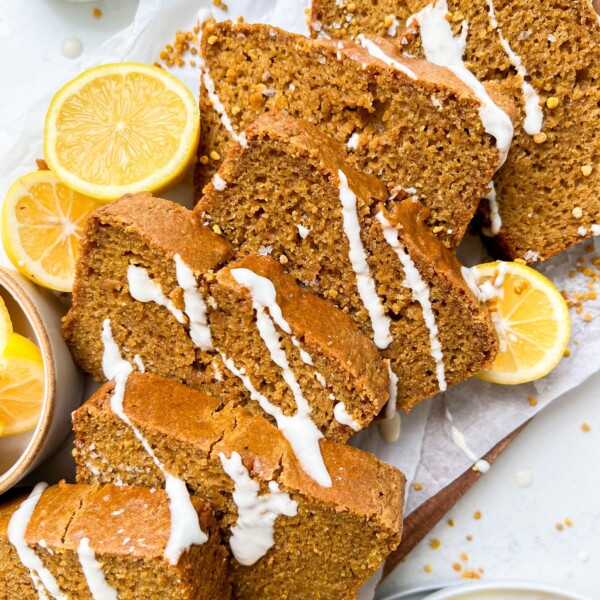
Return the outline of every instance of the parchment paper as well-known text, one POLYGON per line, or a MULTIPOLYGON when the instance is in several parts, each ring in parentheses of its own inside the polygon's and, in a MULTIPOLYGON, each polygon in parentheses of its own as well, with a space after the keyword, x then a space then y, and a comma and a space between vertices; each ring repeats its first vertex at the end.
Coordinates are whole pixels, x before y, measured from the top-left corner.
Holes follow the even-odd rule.
MULTIPOLYGON (((403 416, 400 439, 394 444, 384 443, 375 425, 357 436, 352 443, 376 454, 382 459, 398 467, 406 474, 408 481, 421 483, 421 491, 408 488, 406 514, 410 512, 461 474, 473 462, 452 442, 447 412, 451 413, 454 425, 464 434, 467 444, 477 456, 482 456, 499 441, 557 397, 572 389, 600 368, 600 319, 594 318, 589 323, 583 320, 584 313, 598 317, 600 300, 586 302, 583 314, 571 311, 573 327, 569 358, 564 359, 550 375, 535 383, 515 386, 498 386, 473 379, 417 406, 409 416, 403 416), (531 407, 527 399, 532 396, 537 399, 537 405, 531 407)), ((8 130, 0 131, 0 198, 17 177, 35 168, 35 158, 42 156, 43 120, 52 94, 79 71, 97 64, 122 61, 154 62, 163 46, 172 41, 176 30, 190 30, 197 22, 198 12, 203 20, 210 9, 217 19, 234 19, 241 14, 247 22, 264 22, 299 33, 308 34, 305 10, 309 0, 228 0, 229 9, 226 13, 213 7, 210 0, 140 0, 137 15, 132 25, 111 38, 86 61, 64 75, 54 89, 42 90, 40 96, 8 130)), ((584 249, 592 242, 588 241, 539 266, 539 270, 547 276, 563 291, 586 293, 590 279, 582 273, 568 275, 577 268, 579 257, 586 257, 586 267, 593 254, 584 249)), ((483 261, 486 255, 476 237, 470 236, 462 245, 458 255, 469 266, 483 261)), ((173 70, 197 96, 200 73, 189 67, 173 70)), ((190 178, 164 196, 189 205, 191 198, 190 178)), ((60 463, 56 460, 47 467, 53 478, 61 474, 60 463)), ((10 265, 1 250, 0 263, 10 265)))

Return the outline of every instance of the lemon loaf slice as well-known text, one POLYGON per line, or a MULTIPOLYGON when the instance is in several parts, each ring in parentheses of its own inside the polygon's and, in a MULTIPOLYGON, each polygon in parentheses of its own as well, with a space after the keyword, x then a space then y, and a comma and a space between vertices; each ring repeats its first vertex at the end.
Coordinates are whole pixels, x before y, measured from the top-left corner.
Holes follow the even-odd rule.
POLYGON ((304 290, 269 256, 254 256, 231 264, 220 271, 214 270, 231 257, 231 249, 223 239, 201 225, 200 217, 173 203, 146 195, 129 196, 95 213, 88 222, 76 274, 72 306, 64 325, 64 335, 78 363, 99 380, 104 380, 103 359, 108 335, 128 363, 194 387, 210 389, 223 402, 241 403, 281 424, 293 415, 313 432, 341 441, 368 424, 379 413, 389 397, 389 374, 373 343, 359 329, 350 317, 329 303, 304 290))
MULTIPOLYGON (((482 220, 491 244, 500 255, 529 261, 544 260, 587 237, 600 234, 600 169, 598 165, 600 146, 600 130, 592 122, 597 115, 600 98, 598 51, 600 44, 600 22, 590 0, 534 0, 530 2, 509 2, 505 0, 438 0, 426 6, 422 1, 409 4, 414 10, 422 9, 409 20, 408 28, 396 34, 396 45, 402 50, 440 64, 464 62, 480 80, 497 82, 498 89, 512 98, 517 108, 517 132, 505 165, 494 178, 495 187, 486 194, 487 200, 482 203, 482 220)), ((363 31, 370 31, 370 22, 384 18, 378 7, 373 6, 368 20, 362 20, 363 31)))
POLYGON ((227 550, 221 545, 219 530, 210 506, 196 497, 193 501, 201 527, 209 539, 201 545, 191 545, 173 565, 164 555, 171 538, 172 526, 167 494, 161 489, 152 490, 125 486, 72 485, 63 483, 50 487, 39 483, 29 495, 11 495, 10 499, 2 499, 0 506, 0 597, 4 598, 113 599, 133 600, 137 598, 207 600, 230 598, 227 550))
POLYGON ((271 111, 259 117, 245 132, 246 147, 235 143, 195 209, 201 218, 219 227, 232 246, 241 254, 266 252, 285 263, 285 269, 306 287, 346 311, 389 359, 398 381, 398 405, 405 408, 469 377, 491 363, 497 350, 496 334, 488 312, 464 283, 458 262, 424 224, 427 212, 417 200, 389 200, 386 188, 376 177, 358 172, 345 161, 342 147, 309 122, 271 111))
POLYGON ((506 153, 512 136, 512 119, 496 103, 505 99, 490 96, 479 83, 477 89, 464 84, 449 70, 423 61, 403 57, 390 42, 362 39, 363 46, 350 41, 313 40, 264 25, 233 24, 225 22, 206 27, 202 40, 202 71, 200 101, 202 128, 196 176, 197 196, 216 171, 233 141, 245 142, 243 132, 258 115, 271 110, 282 110, 295 117, 304 118, 335 138, 344 148, 352 165, 360 170, 378 175, 391 193, 409 196, 412 189, 431 211, 428 223, 450 248, 458 245, 482 195, 506 153))
POLYGON ((379 566, 400 541, 404 485, 403 474, 370 454, 352 447, 321 440, 321 451, 332 480, 331 487, 321 487, 304 473, 283 434, 262 417, 230 404, 220 411, 220 401, 204 393, 154 375, 133 372, 124 389, 123 408, 131 426, 115 416, 111 408, 114 385, 108 382, 73 415, 78 482, 120 482, 160 488, 164 483, 163 477, 130 427, 134 427, 142 433, 159 460, 170 472, 186 481, 189 488, 210 502, 234 557, 232 562, 234 597, 250 599, 291 598, 353 599, 359 587, 379 566))

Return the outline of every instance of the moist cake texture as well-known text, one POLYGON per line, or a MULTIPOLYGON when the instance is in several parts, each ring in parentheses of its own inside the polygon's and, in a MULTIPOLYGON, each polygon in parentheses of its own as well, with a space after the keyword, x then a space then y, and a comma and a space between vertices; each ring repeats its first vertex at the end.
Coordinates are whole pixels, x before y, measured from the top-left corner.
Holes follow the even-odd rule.
POLYGON ((29 495, 11 493, 9 500, 3 497, 0 507, 0 598, 40 598, 33 579, 13 543, 18 538, 33 552, 47 573, 41 577, 40 589, 50 593, 53 582, 67 598, 87 600, 110 592, 125 600, 143 598, 151 600, 165 599, 200 600, 229 599, 231 592, 228 573, 227 552, 220 542, 219 530, 209 505, 196 497, 192 501, 197 511, 202 530, 210 537, 203 545, 194 545, 180 557, 176 565, 171 565, 164 556, 171 530, 169 499, 165 491, 125 486, 72 485, 63 483, 50 487, 37 486, 29 499, 35 505, 30 516, 21 521, 17 512, 29 495), (18 524, 22 525, 22 538, 18 534, 18 524))
POLYGON ((100 381, 104 380, 102 360, 105 349, 104 336, 108 330, 123 358, 137 367, 213 393, 224 404, 234 401, 262 414, 268 401, 267 413, 274 423, 300 412, 330 439, 345 441, 353 432, 366 426, 380 411, 389 398, 389 377, 386 366, 373 344, 347 314, 298 286, 270 256, 255 256, 231 263, 232 250, 227 243, 201 224, 200 216, 170 202, 144 194, 127 197, 93 214, 86 227, 77 268, 72 307, 62 330, 78 364, 100 381))
MULTIPOLYGON (((399 471, 362 450, 321 440, 319 448, 332 479, 332 487, 322 487, 306 475, 281 432, 262 417, 230 404, 221 410, 218 400, 206 394, 155 375, 133 372, 128 379, 124 396, 124 410, 132 425, 141 432, 167 470, 185 481, 192 492, 201 494, 211 503, 222 531, 236 558, 232 562, 234 597, 252 599, 320 597, 326 599, 354 598, 359 587, 381 564, 385 558, 399 543, 405 478, 399 471), (278 501, 275 521, 249 520, 246 527, 238 520, 244 484, 256 490, 250 504, 278 501)), ((130 428, 111 411, 110 403, 114 387, 109 381, 73 415, 78 482, 121 482, 160 488, 165 480, 130 428)))
MULTIPOLYGON (((246 148, 235 143, 195 209, 201 219, 218 226, 238 254, 268 253, 284 264, 287 271, 309 289, 351 315, 365 335, 373 338, 398 378, 397 405, 409 410, 415 403, 473 375, 491 363, 497 351, 496 333, 488 312, 465 284, 457 261, 424 224, 427 212, 417 200, 389 200, 386 188, 376 177, 358 172, 345 161, 342 147, 308 122, 281 113, 271 112, 261 115, 245 132, 246 148), (388 239, 389 235, 399 246, 395 248, 388 239), (382 227, 382 216, 390 227, 382 227)), ((323 323, 324 330, 335 331, 336 325, 323 323)), ((252 347, 261 347, 260 338, 252 347)))
POLYGON ((488 97, 488 108, 494 115, 494 133, 502 139, 502 150, 498 147, 496 138, 486 131, 481 116, 483 87, 479 97, 449 70, 426 62, 402 56, 390 41, 363 39, 364 47, 351 41, 313 40, 264 25, 233 24, 226 22, 205 27, 202 40, 202 81, 200 99, 202 126, 196 175, 197 197, 216 171, 233 141, 244 141, 243 130, 261 114, 273 110, 285 111, 292 116, 306 119, 337 140, 344 148, 351 164, 360 170, 378 175, 390 192, 401 198, 409 196, 412 189, 431 211, 427 222, 448 247, 457 246, 493 174, 501 164, 501 156, 512 134, 510 101, 492 92, 488 97))
MULTIPOLYGON (((600 20, 589 0, 540 0, 513 2, 506 0, 436 0, 404 30, 398 29, 394 42, 401 51, 435 60, 435 56, 428 55, 421 39, 419 23, 446 13, 451 32, 457 40, 464 28, 467 33, 463 60, 481 81, 494 82, 498 89, 511 98, 517 108, 516 133, 507 161, 496 175, 492 199, 481 203, 481 221, 489 237, 488 242, 499 256, 511 259, 522 258, 530 262, 547 259, 588 237, 600 234, 600 170, 597 163, 600 150, 600 129, 595 125, 600 109, 600 65, 598 59, 600 47, 600 20)), ((380 31, 371 25, 385 18, 384 6, 372 6, 370 11, 362 12, 363 3, 358 1, 354 27, 364 33, 380 31)), ((447 55, 450 51, 438 26, 427 26, 429 38, 447 55)), ((413 3, 405 2, 416 12, 428 4, 421 0, 413 3)), ((315 0, 312 7, 335 4, 326 0, 315 0)))

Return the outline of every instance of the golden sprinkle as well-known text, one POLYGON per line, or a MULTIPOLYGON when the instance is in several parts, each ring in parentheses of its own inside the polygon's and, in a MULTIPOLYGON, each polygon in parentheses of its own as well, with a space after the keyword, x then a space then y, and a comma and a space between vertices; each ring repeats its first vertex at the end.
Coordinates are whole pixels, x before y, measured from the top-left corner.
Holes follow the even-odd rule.
POLYGON ((540 144, 544 143, 547 139, 547 134, 543 132, 534 135, 533 138, 535 143, 540 144))
POLYGON ((460 557, 461 561, 466 562, 470 559, 469 558, 467 554, 463 552, 463 553, 460 554, 460 557))
POLYGON ((461 575, 462 578, 467 579, 479 580, 480 578, 480 574, 474 571, 464 571, 461 575))
POLYGON ((578 219, 582 217, 583 216, 583 212, 581 208, 579 207, 574 207, 572 210, 572 216, 578 219))
POLYGON ((460 572, 462 570, 462 566, 458 563, 454 563, 452 566, 452 567, 455 571, 460 572))
POLYGON ((558 531, 563 531, 564 529, 564 527, 562 523, 557 523, 556 522, 555 527, 558 531))
POLYGON ((591 165, 585 165, 581 167, 581 171, 582 173, 585 177, 589 176, 592 172, 593 169, 591 165))
POLYGON ((455 525, 455 523, 453 519, 449 519, 448 518, 447 523, 450 527, 454 527, 455 525))
POLYGON ((473 515, 473 518, 476 520, 480 520, 482 516, 482 515, 481 511, 477 510, 473 515))
POLYGON ((591 428, 589 424, 585 422, 581 424, 581 430, 584 432, 590 432, 591 430, 591 428))
POLYGON ((233 105, 231 112, 234 116, 240 113, 241 112, 241 108, 239 106, 235 105, 234 107, 233 105))
POLYGON ((207 42, 209 45, 213 45, 218 41, 218 37, 216 35, 212 35, 207 38, 207 42))
POLYGON ((199 160, 201 164, 205 165, 208 164, 209 160, 209 157, 205 155, 202 155, 199 160))
POLYGON ((431 573, 433 571, 433 567, 430 565, 425 565, 424 567, 424 571, 428 573, 431 573))
POLYGON ((536 398, 532 396, 531 396, 529 397, 528 398, 528 402, 531 407, 537 406, 538 402, 536 398))
POLYGON ((220 154, 214 150, 210 152, 210 158, 213 160, 220 160, 220 154))
POLYGON ((392 25, 394 21, 394 17, 392 16, 386 16, 384 19, 384 25, 386 28, 390 28, 392 25))
POLYGON ((568 348, 566 348, 563 353, 564 358, 565 357, 569 357, 571 353, 570 349, 568 348))
POLYGON ((102 10, 99 8, 94 8, 92 12, 94 18, 98 19, 102 17, 102 10))
POLYGON ((280 264, 284 265, 288 263, 289 262, 287 256, 283 254, 279 257, 279 260, 280 264))
POLYGON ((592 319, 592 315, 590 313, 586 313, 583 318, 585 322, 590 322, 592 319))
POLYGON ((549 109, 553 109, 557 107, 559 104, 559 99, 556 97, 549 97, 546 102, 546 104, 549 109))
POLYGON ((438 226, 440 225, 433 227, 432 231, 436 234, 441 232, 444 230, 443 226, 438 226))
POLYGON ((569 517, 565 518, 564 523, 567 527, 572 527, 573 525, 573 523, 569 517))
POLYGON ((441 545, 441 541, 437 539, 432 539, 430 542, 430 547, 433 549, 438 549, 441 545))
POLYGON ((413 489, 417 491, 421 491, 423 488, 421 484, 416 482, 413 485, 413 489))
POLYGON ((215 234, 220 235, 223 233, 219 225, 215 224, 216 225, 213 225, 212 229, 215 234))

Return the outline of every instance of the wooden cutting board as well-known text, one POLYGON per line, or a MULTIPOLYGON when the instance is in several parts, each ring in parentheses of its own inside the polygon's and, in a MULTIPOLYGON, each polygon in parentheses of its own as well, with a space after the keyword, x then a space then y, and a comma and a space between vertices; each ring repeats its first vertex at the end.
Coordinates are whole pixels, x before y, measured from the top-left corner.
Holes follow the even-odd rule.
MULTIPOLYGON (((385 564, 382 580, 386 578, 420 541, 425 538, 434 527, 472 486, 481 477, 482 473, 469 469, 459 477, 427 501, 405 518, 404 523, 402 540, 400 546, 388 558, 385 564)), ((526 426, 529 420, 502 440, 485 455, 484 459, 491 464, 495 461, 526 426)))

